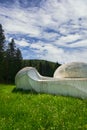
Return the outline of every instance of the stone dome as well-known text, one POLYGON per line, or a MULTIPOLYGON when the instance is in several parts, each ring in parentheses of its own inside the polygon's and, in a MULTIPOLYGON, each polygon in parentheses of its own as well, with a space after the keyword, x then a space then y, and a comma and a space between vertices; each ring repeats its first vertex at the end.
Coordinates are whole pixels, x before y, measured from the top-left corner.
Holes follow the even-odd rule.
POLYGON ((87 78, 87 63, 77 62, 74 62, 70 63, 64 64, 57 68, 54 73, 54 78, 87 78))

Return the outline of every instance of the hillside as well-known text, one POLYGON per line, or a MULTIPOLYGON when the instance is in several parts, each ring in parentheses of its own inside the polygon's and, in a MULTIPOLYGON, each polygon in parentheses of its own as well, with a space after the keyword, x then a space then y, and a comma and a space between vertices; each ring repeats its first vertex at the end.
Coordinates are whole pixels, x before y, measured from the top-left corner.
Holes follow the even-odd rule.
POLYGON ((56 69, 56 68, 60 66, 60 65, 61 64, 52 62, 48 61, 42 60, 37 60, 33 59, 35 60, 23 60, 22 63, 22 67, 30 66, 34 67, 38 70, 40 74, 44 76, 45 74, 45 76, 49 76, 52 77, 54 72, 56 69))

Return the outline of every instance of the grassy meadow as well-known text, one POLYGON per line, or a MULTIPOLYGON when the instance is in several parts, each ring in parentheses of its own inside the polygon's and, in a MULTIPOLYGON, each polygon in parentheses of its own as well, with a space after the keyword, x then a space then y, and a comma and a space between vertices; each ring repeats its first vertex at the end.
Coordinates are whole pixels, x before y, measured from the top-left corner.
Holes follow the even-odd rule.
POLYGON ((69 97, 57 96, 46 94, 39 94, 31 92, 15 91, 15 86, 13 85, 6 85, 0 84, 0 130, 86 130, 87 128, 87 100, 83 100, 76 98, 69 97))

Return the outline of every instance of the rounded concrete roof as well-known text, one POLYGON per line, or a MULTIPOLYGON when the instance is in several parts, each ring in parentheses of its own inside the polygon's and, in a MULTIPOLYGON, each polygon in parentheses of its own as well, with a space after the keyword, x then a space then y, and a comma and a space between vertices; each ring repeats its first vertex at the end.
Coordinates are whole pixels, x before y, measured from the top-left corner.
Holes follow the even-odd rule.
POLYGON ((74 62, 70 63, 64 64, 57 68, 54 73, 54 78, 87 78, 87 63, 77 62, 74 62))

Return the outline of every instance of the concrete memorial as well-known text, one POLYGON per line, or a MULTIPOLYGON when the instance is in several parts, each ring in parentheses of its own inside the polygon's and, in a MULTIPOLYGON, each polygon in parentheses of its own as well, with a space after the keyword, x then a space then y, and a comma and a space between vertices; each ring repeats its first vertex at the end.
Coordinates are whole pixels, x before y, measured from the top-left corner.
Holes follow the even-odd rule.
POLYGON ((26 67, 19 71, 16 76, 15 79, 15 81, 16 87, 21 89, 28 90, 33 90, 39 93, 46 93, 58 95, 70 96, 82 98, 87 98, 87 65, 86 63, 76 62, 71 62, 73 63, 64 64, 60 66, 60 67, 55 70, 54 75, 51 79, 51 77, 45 77, 40 75, 35 68, 31 67, 26 67))

